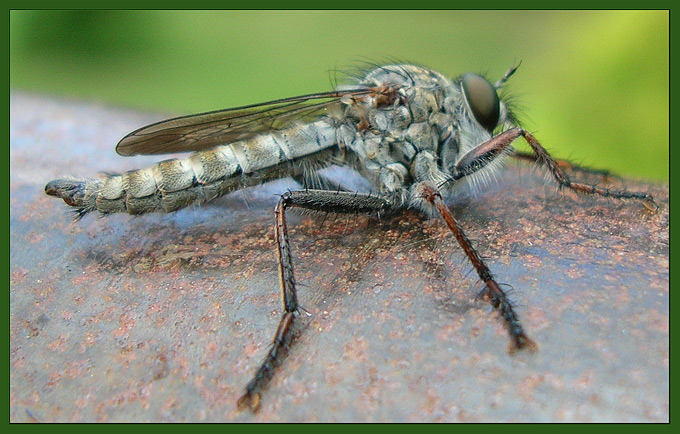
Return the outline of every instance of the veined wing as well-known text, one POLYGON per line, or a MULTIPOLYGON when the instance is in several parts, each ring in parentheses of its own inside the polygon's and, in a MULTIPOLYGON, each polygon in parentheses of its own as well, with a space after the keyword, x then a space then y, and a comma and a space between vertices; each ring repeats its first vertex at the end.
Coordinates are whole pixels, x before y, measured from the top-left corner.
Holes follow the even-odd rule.
POLYGON ((297 121, 305 121, 320 115, 332 104, 338 104, 340 99, 344 97, 362 96, 381 91, 380 88, 358 88, 299 96, 251 105, 174 118, 158 122, 141 128, 125 136, 118 144, 116 148, 117 153, 124 156, 143 154, 149 155, 206 150, 215 146, 251 138, 269 131, 282 129, 297 121))

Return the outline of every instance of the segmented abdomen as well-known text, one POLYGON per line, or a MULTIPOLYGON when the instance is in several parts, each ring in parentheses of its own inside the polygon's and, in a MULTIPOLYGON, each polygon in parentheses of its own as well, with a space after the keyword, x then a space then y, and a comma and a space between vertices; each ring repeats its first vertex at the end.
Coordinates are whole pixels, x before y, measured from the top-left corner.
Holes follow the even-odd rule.
MULTIPOLYGON (((154 212, 171 212, 190 205, 199 205, 240 188, 299 173, 303 170, 301 164, 295 164, 296 159, 326 153, 335 143, 335 132, 326 122, 317 122, 298 126, 272 134, 216 147, 207 151, 197 152, 187 158, 167 160, 145 169, 133 170, 121 175, 114 175, 94 180, 60 179, 49 182, 45 188, 47 194, 61 198, 69 205, 74 207, 80 216, 96 210, 104 214, 123 212, 133 215, 154 212)), ((326 155, 322 158, 311 158, 317 162, 329 159, 326 155)))

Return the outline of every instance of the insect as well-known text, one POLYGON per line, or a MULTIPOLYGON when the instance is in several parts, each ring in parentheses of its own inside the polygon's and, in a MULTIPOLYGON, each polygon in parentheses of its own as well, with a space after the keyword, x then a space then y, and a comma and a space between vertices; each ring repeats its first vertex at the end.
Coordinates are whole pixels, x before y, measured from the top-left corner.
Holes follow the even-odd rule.
POLYGON ((275 208, 275 232, 283 313, 266 357, 237 402, 239 408, 259 409, 262 393, 291 338, 300 313, 286 221, 289 207, 330 213, 365 214, 381 218, 408 207, 442 216, 485 286, 482 294, 499 313, 511 339, 510 351, 538 348, 527 334, 509 298, 442 199, 455 193, 464 180, 487 177, 509 155, 527 159, 546 169, 558 186, 578 193, 618 199, 640 200, 651 211, 655 206, 653 197, 648 193, 613 190, 573 181, 530 132, 521 128, 499 91, 518 68, 511 68, 494 84, 478 74, 467 73, 453 80, 427 68, 405 64, 377 66, 357 79, 355 84, 337 87, 334 91, 287 98, 259 104, 170 119, 145 126, 125 136, 115 148, 121 156, 195 151, 187 158, 162 161, 152 167, 94 179, 56 179, 45 185, 46 194, 61 198, 75 210, 77 219, 95 210, 103 214, 122 212, 133 214, 171 212, 190 205, 204 204, 235 190, 291 175, 305 186, 282 194, 275 208), (330 165, 346 165, 356 170, 372 184, 374 192, 362 193, 343 189, 317 172, 330 165), (533 153, 515 153, 512 143, 522 136, 533 153))

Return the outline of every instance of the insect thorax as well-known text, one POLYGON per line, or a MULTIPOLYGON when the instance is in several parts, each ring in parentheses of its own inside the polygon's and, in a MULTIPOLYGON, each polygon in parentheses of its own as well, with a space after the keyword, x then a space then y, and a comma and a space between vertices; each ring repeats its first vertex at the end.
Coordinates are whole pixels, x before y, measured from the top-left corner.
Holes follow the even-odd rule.
POLYGON ((394 196, 397 206, 404 206, 413 201, 408 189, 417 182, 427 181, 439 186, 445 181, 460 158, 469 150, 491 138, 491 134, 478 123, 472 114, 459 80, 453 81, 434 71, 413 65, 388 65, 371 70, 359 84, 363 86, 388 90, 395 93, 389 99, 378 93, 370 97, 346 102, 344 120, 338 128, 338 143, 356 153, 355 167, 384 194, 394 196))

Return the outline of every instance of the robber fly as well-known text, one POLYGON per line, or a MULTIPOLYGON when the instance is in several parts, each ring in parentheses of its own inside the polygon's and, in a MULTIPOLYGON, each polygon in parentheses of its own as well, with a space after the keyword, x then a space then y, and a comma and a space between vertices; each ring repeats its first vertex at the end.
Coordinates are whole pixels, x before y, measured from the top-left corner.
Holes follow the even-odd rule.
POLYGON ((286 212, 290 207, 332 213, 366 214, 381 218, 406 207, 441 215, 484 284, 483 295, 499 313, 509 332, 511 350, 538 348, 525 331, 513 305, 444 202, 442 196, 454 194, 463 180, 486 175, 506 157, 513 155, 512 143, 522 136, 532 150, 530 160, 546 169, 560 187, 579 193, 619 199, 636 199, 652 210, 655 205, 651 194, 608 189, 572 181, 532 134, 520 127, 498 92, 517 68, 513 67, 495 84, 481 76, 469 73, 452 80, 439 73, 420 66, 397 64, 376 67, 349 86, 339 86, 337 90, 161 121, 139 129, 124 137, 115 148, 121 156, 196 151, 187 158, 166 160, 151 167, 93 180, 59 179, 46 184, 46 193, 63 199, 81 217, 95 210, 102 214, 122 212, 133 214, 174 211, 187 206, 206 203, 235 190, 288 176, 302 181, 306 188, 282 194, 275 209, 275 229, 282 303, 284 310, 268 354, 239 399, 238 406, 256 411, 261 404, 261 393, 293 335, 293 325, 300 313, 286 224, 286 212), (331 165, 347 165, 369 180, 374 190, 371 194, 344 190, 333 185, 316 171, 331 165))

